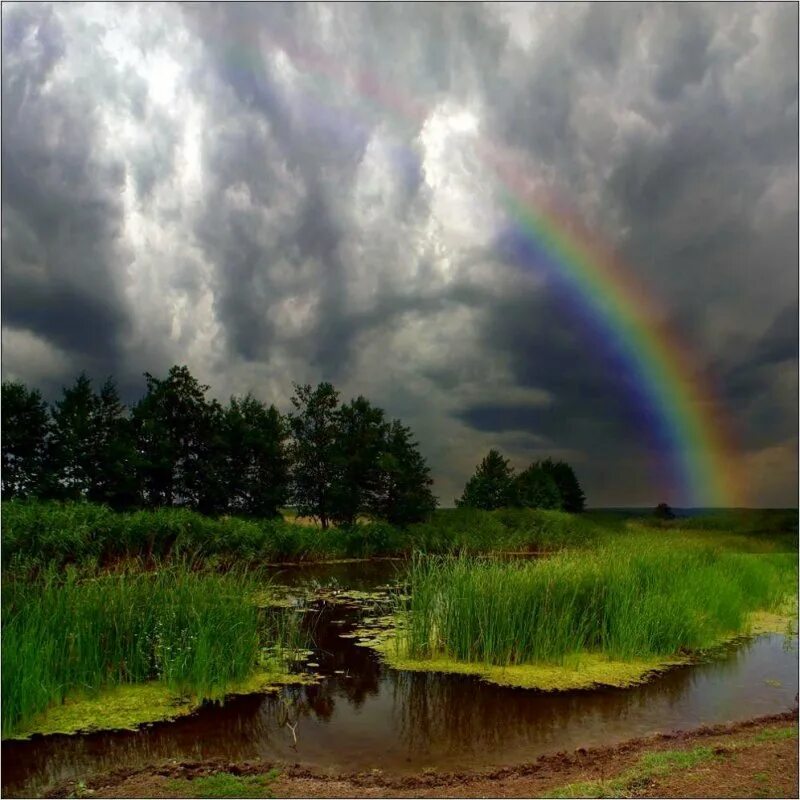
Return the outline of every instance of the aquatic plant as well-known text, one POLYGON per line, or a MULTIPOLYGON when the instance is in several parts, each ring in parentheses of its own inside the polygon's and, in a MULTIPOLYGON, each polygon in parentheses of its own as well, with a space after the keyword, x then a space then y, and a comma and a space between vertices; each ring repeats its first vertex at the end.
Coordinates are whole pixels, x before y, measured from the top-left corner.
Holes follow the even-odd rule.
POLYGON ((90 693, 114 685, 159 681, 174 689, 177 694, 191 694, 201 699, 221 696, 227 687, 250 676, 256 669, 285 669, 285 648, 298 645, 300 619, 286 610, 260 610, 252 600, 257 588, 264 589, 256 575, 241 571, 222 574, 193 571, 183 564, 147 573, 124 572, 87 580, 79 579, 74 568, 59 576, 53 569, 37 580, 6 579, 2 596, 2 728, 4 737, 32 716, 77 691, 90 693))
POLYGON ((711 646, 723 635, 746 631, 749 612, 773 608, 796 589, 796 556, 786 553, 737 553, 684 539, 626 538, 621 536, 597 549, 562 553, 533 562, 513 563, 474 557, 415 557, 408 575, 409 592, 401 607, 400 641, 411 658, 447 657, 467 662, 509 665, 542 662, 563 663, 566 657, 583 652, 598 653, 620 660, 670 655, 711 646))

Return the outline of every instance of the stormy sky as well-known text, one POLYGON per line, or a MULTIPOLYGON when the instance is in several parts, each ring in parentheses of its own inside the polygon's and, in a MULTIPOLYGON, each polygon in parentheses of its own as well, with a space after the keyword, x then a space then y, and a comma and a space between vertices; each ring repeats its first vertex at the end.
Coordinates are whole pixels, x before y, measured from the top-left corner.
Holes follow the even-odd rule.
POLYGON ((221 398, 249 391, 287 411, 293 382, 333 381, 345 396, 365 395, 412 426, 433 469, 436 494, 448 506, 487 449, 498 446, 517 467, 548 454, 573 463, 593 506, 681 503, 660 481, 674 468, 637 383, 603 326, 574 295, 514 247, 504 184, 489 167, 479 144, 508 159, 519 178, 561 199, 616 252, 715 389, 720 411, 731 422, 752 505, 797 504, 798 158, 798 10, 795 4, 182 4, 4 4, 2 14, 2 378, 25 380, 52 398, 82 369, 99 380, 112 373, 129 402, 143 392, 142 371, 158 373, 183 362, 221 398))

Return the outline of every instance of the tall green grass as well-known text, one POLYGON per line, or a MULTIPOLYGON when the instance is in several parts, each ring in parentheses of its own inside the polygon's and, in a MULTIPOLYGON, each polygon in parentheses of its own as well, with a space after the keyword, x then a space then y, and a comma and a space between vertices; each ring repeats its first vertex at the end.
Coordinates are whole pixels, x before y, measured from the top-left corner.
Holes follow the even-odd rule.
POLYGON ((2 555, 4 571, 32 574, 51 566, 78 565, 85 571, 106 569, 129 559, 144 559, 153 564, 189 558, 219 565, 384 556, 405 556, 417 551, 435 554, 470 554, 516 551, 551 552, 566 548, 594 547, 616 534, 634 537, 655 532, 666 540, 679 540, 689 531, 708 541, 722 542, 735 549, 772 550, 778 543, 785 551, 797 550, 797 511, 730 511, 664 522, 647 517, 598 512, 579 515, 532 509, 502 509, 490 512, 466 508, 438 510, 430 520, 400 529, 379 521, 326 530, 276 519, 211 518, 179 507, 118 514, 100 505, 13 500, 2 503, 2 555))
POLYGON ((211 518, 178 507, 120 514, 90 503, 64 503, 14 500, 2 503, 2 555, 5 571, 34 572, 50 565, 63 566, 68 564, 104 568, 131 558, 144 558, 154 562, 190 558, 223 564, 250 562, 313 560, 390 555, 408 555, 415 550, 440 553, 555 548, 589 542, 598 528, 591 520, 561 512, 512 509, 491 512, 469 509, 441 510, 430 521, 400 529, 379 521, 323 531, 316 527, 290 523, 280 519, 251 520, 232 517, 211 518))
POLYGON ((415 557, 409 575, 410 592, 402 612, 405 619, 402 628, 410 657, 425 658, 440 655, 464 661, 503 665, 562 661, 570 654, 588 651, 623 659, 670 655, 713 645, 721 635, 742 631, 750 611, 772 608, 796 588, 796 556, 785 553, 761 554, 739 553, 689 543, 679 547, 652 539, 632 541, 620 537, 607 546, 578 553, 565 552, 533 562, 511 563, 470 557, 452 558, 415 557))
POLYGON ((214 574, 192 572, 182 564, 154 572, 117 574, 79 581, 73 569, 59 577, 52 571, 40 580, 5 580, 2 596, 2 729, 4 737, 36 713, 63 701, 67 694, 76 690, 94 691, 106 686, 155 680, 204 699, 217 697, 232 683, 247 678, 263 661, 267 651, 275 655, 275 645, 290 639, 299 623, 265 618, 253 602, 253 594, 261 584, 255 576, 242 573, 214 574))

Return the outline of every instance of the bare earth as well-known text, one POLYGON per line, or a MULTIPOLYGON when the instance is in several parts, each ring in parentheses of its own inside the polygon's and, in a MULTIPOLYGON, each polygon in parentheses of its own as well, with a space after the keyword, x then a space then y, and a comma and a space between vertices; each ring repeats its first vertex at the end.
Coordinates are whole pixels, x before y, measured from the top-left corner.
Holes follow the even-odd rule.
POLYGON ((530 764, 486 772, 439 773, 434 771, 408 776, 385 774, 381 772, 328 775, 320 771, 260 762, 199 762, 158 765, 88 778, 79 786, 74 783, 57 787, 48 797, 193 797, 192 781, 225 772, 247 781, 276 767, 280 774, 260 796, 291 797, 547 797, 557 793, 575 796, 666 797, 798 797, 798 762, 797 709, 789 713, 732 724, 711 726, 687 732, 674 732, 630 741, 617 746, 543 756, 530 764))

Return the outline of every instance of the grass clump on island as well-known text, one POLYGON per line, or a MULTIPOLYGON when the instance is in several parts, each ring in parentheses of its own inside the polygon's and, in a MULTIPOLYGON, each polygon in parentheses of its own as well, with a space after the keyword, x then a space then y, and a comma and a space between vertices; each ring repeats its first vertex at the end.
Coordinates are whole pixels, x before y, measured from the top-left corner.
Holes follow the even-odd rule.
POLYGON ((259 609, 252 599, 265 585, 254 575, 242 571, 219 574, 192 571, 188 565, 175 565, 152 572, 125 572, 81 580, 74 569, 59 574, 51 570, 37 580, 6 578, 2 595, 2 737, 80 726, 81 713, 90 727, 123 727, 155 717, 184 713, 205 699, 216 699, 254 680, 287 679, 287 657, 302 644, 298 616, 285 610, 259 609), (120 718, 113 719, 112 705, 120 718))
POLYGON ((415 557, 408 576, 408 593, 402 601, 396 631, 381 645, 382 652, 397 666, 473 672, 493 680, 542 688, 572 688, 599 683, 629 685, 658 668, 748 631, 752 612, 774 610, 796 591, 797 571, 796 556, 786 552, 758 553, 734 552, 686 538, 680 543, 648 537, 629 539, 619 537, 597 549, 561 553, 534 562, 514 563, 471 557, 415 557))

